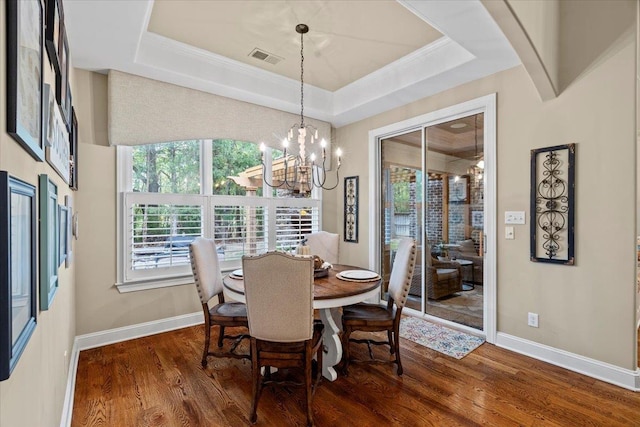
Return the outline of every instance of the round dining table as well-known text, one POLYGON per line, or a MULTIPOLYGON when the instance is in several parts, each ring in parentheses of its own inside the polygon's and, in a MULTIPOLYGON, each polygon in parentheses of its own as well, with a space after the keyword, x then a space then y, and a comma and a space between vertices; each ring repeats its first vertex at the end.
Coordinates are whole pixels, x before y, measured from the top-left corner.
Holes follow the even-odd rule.
MULTIPOLYGON (((367 270, 362 268, 346 265, 334 264, 325 277, 318 277, 314 279, 314 292, 313 308, 318 309, 324 326, 323 341, 324 348, 323 363, 323 376, 331 381, 337 380, 337 373, 335 367, 340 361, 342 357, 342 348, 339 334, 340 312, 337 308, 379 297, 380 287, 382 280, 379 276, 369 281, 349 281, 336 277, 338 273, 348 270, 367 270)), ((244 280, 227 274, 223 279, 225 298, 241 302, 246 302, 244 292, 244 280)))

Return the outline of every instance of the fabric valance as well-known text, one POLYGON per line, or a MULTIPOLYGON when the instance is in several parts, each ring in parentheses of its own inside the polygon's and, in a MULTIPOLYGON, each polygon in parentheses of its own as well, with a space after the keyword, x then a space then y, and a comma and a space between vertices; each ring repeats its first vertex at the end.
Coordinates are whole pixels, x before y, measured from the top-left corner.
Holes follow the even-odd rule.
MULTIPOLYGON (((268 146, 280 148, 282 139, 293 124, 299 122, 298 115, 171 84, 112 70, 108 76, 108 118, 109 140, 111 145, 136 145, 194 139, 208 139, 227 138, 244 141, 263 142, 268 146)), ((331 138, 331 127, 329 123, 305 118, 307 122, 316 126, 329 143, 331 138)))

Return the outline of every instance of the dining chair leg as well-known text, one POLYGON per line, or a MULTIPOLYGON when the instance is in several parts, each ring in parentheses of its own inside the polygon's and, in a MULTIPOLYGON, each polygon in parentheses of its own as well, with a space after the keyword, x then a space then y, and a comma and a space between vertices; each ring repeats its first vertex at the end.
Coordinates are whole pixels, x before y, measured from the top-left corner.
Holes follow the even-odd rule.
POLYGON ((250 418, 250 423, 256 423, 257 419, 257 407, 262 388, 260 366, 259 367, 257 344, 255 339, 251 337, 251 354, 252 360, 253 394, 251 411, 250 418))
POLYGON ((348 376, 348 370, 350 359, 349 343, 349 339, 351 332, 351 328, 343 326, 342 344, 343 354, 343 362, 342 371, 345 376, 348 376))
POLYGON ((399 320, 394 326, 394 341, 395 353, 397 368, 397 375, 400 375, 399 376, 403 374, 403 370, 400 357, 399 340, 399 322, 400 324, 399 320))
POLYGON ((204 325, 205 331, 205 340, 203 354, 201 363, 204 369, 205 368, 206 368, 208 363, 207 360, 210 345, 211 327, 210 325, 206 320, 204 325))
POLYGON ((393 354, 394 354, 395 350, 393 335, 391 330, 389 330, 387 331, 388 335, 388 340, 390 348, 390 353, 393 354))
POLYGON ((323 354, 324 350, 322 342, 321 342, 318 348, 316 356, 316 360, 317 368, 315 384, 314 389, 314 393, 317 388, 322 378, 323 372, 323 354))
POLYGON ((311 388, 312 384, 312 344, 311 340, 308 340, 305 345, 306 346, 305 353, 305 362, 304 366, 305 374, 305 386, 306 400, 307 422, 307 426, 313 426, 313 417, 311 404, 312 402, 312 392, 311 388))
POLYGON ((225 326, 220 326, 219 331, 218 343, 218 347, 221 348, 223 346, 223 342, 225 331, 225 326))

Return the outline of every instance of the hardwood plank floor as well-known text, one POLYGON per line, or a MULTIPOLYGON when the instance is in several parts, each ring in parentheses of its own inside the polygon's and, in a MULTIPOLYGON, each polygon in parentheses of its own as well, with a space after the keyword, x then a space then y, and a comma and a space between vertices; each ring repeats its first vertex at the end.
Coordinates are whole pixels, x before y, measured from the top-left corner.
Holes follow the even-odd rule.
MULTIPOLYGON (((374 426, 387 425, 422 426, 640 426, 640 393, 635 393, 486 343, 461 360, 454 359, 402 338, 401 347, 404 375, 398 378, 392 365, 351 365, 349 377, 340 376, 336 382, 322 381, 313 400, 314 420, 317 426, 374 426)), ((250 424, 248 419, 251 397, 251 363, 246 360, 209 358, 209 366, 204 370, 200 363, 204 334, 201 325, 80 352, 71 426, 241 426, 250 424)), ((268 388, 263 392, 258 409, 258 426, 305 425, 303 390, 298 388, 268 388)), ((352 352, 359 357, 366 357, 365 346, 355 345, 352 352)), ((373 349, 378 357, 389 356, 382 346, 373 349)))

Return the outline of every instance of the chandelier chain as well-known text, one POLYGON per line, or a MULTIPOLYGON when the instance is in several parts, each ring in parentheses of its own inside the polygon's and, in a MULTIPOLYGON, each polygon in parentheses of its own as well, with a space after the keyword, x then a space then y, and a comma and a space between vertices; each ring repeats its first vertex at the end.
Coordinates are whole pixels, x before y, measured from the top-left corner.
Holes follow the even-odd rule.
POLYGON ((301 73, 300 77, 301 83, 301 127, 304 127, 304 45, 303 43, 304 33, 301 32, 300 37, 301 35, 301 48, 300 52, 301 58, 301 73))

